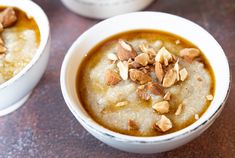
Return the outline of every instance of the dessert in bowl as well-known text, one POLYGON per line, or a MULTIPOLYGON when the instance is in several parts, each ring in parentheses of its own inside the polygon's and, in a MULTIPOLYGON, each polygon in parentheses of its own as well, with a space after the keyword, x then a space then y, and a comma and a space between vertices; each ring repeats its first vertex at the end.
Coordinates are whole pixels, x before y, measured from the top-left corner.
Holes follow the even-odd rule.
POLYGON ((7 114, 13 111, 22 105, 27 99, 29 95, 32 90, 36 85, 42 76, 45 70, 48 61, 49 55, 50 36, 49 29, 49 25, 48 20, 45 14, 41 8, 33 2, 25 0, 21 1, 13 1, 1 0, 0 17, 0 87, 0 97, 1 101, 0 110, 0 116, 7 114))
POLYGON ((185 19, 169 14, 153 12, 137 12, 118 16, 104 21, 96 25, 79 37, 69 50, 63 62, 61 73, 61 86, 64 98, 69 108, 81 124, 93 135, 105 143, 122 150, 131 152, 144 153, 149 153, 162 152, 175 148, 188 142, 200 134, 209 127, 221 111, 227 96, 229 89, 230 77, 228 63, 225 55, 222 49, 213 37, 198 25, 185 19))

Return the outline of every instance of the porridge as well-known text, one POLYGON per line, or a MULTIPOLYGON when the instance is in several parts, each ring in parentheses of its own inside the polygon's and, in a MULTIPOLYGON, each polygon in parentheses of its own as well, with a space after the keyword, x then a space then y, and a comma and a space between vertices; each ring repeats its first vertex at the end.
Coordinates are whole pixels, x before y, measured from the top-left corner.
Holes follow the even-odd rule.
POLYGON ((151 30, 136 30, 115 35, 101 42, 89 52, 81 64, 78 71, 76 84, 78 96, 82 104, 90 116, 97 122, 108 129, 124 134, 136 136, 156 136, 174 132, 184 128, 193 123, 202 116, 212 101, 215 87, 214 83, 215 81, 213 72, 207 60, 199 48, 188 41, 178 36, 169 33, 151 30))
POLYGON ((20 10, 16 8, 11 8, 1 7, 0 10, 0 85, 13 77, 21 71, 32 59, 36 52, 40 42, 40 35, 38 27, 35 21, 32 17, 27 16, 27 14, 20 10))

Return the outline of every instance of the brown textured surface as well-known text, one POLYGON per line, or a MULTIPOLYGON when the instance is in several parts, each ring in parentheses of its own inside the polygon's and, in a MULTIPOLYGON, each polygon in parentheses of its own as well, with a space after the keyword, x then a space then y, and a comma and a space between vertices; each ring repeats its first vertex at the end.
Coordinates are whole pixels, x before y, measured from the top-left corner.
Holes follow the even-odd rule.
MULTIPOLYGON (((116 150, 102 143, 86 132, 80 124, 76 120, 65 104, 60 90, 59 79, 61 63, 66 52, 74 40, 87 29, 99 21, 88 19, 79 16, 67 10, 63 6, 59 0, 35 0, 46 12, 50 20, 52 37, 51 56, 48 67, 44 76, 38 85, 34 90, 30 98, 22 108, 7 116, 0 118, 0 158, 4 157, 61 157, 65 158, 78 157, 84 158, 87 157, 98 157, 102 158, 119 157, 123 158, 136 157, 159 157, 163 158, 180 157, 193 157, 197 158, 206 157, 219 157, 228 158, 235 157, 235 109, 234 105, 235 99, 235 87, 232 87, 231 92, 225 107, 221 115, 209 129, 196 139, 184 146, 169 152, 157 154, 149 155, 131 154, 116 150)), ((179 0, 159 0, 151 5, 147 10, 161 11, 178 15, 189 19, 199 24, 211 33, 221 45, 229 58, 231 71, 235 75, 235 66, 235 0, 210 0, 212 1, 196 0, 185 1, 179 0)))

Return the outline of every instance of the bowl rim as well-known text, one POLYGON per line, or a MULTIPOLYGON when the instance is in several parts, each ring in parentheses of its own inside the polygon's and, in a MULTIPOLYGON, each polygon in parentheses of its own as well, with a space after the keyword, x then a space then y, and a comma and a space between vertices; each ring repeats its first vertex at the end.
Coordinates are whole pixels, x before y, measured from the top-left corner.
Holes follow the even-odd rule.
POLYGON ((40 41, 39 46, 35 54, 29 63, 17 74, 8 80, 1 84, 0 85, 0 90, 4 89, 8 87, 18 80, 23 76, 35 65, 42 55, 47 44, 49 40, 50 36, 50 28, 49 21, 47 16, 41 7, 32 1, 28 0, 23 0, 19 1, 15 0, 8 1, 10 0, 0 0, 1 5, 0 6, 8 7, 14 7, 19 9, 23 11, 34 18, 37 25, 39 29, 40 33, 40 41), (24 5, 32 7, 31 9, 35 8, 40 11, 40 17, 43 18, 44 23, 45 21, 46 30, 44 30, 46 36, 42 37, 41 32, 42 29, 37 22, 37 17, 32 16, 29 12, 25 10, 20 6, 24 5))
POLYGON ((218 116, 219 112, 221 112, 228 97, 231 87, 231 74, 227 57, 220 45, 209 32, 197 24, 189 20, 176 15, 171 14, 162 12, 144 11, 134 12, 120 15, 104 20, 93 26, 86 31, 80 36, 78 37, 69 49, 66 55, 62 64, 61 70, 60 81, 61 88, 64 99, 68 107, 73 114, 80 123, 84 126, 88 127, 92 130, 96 132, 96 134, 114 139, 121 142, 126 142, 135 144, 156 143, 160 143, 182 138, 194 132, 203 127, 218 116), (95 29, 99 26, 115 18, 119 18, 123 16, 130 15, 134 15, 137 14, 164 14, 164 15, 176 17, 182 20, 192 23, 204 31, 215 40, 216 44, 220 47, 225 57, 226 64, 228 72, 228 86, 226 90, 226 94, 221 103, 216 103, 219 105, 217 109, 207 119, 202 122, 201 118, 190 125, 178 131, 163 135, 159 136, 142 137, 138 136, 132 136, 119 133, 108 129, 104 127, 91 118, 89 118, 93 120, 91 121, 84 115, 82 111, 76 109, 75 107, 76 105, 71 101, 67 91, 66 78, 66 73, 70 58, 73 55, 74 51, 83 39, 85 39, 90 30, 95 29), (192 124, 193 125, 200 120, 200 124, 192 128, 192 124))

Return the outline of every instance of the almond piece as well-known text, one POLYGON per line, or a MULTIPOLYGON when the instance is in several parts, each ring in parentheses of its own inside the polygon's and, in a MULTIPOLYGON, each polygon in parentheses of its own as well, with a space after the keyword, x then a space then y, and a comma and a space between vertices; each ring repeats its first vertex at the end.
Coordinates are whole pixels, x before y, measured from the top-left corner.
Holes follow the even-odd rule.
POLYGON ((155 62, 156 61, 160 63, 165 65, 166 67, 170 62, 174 61, 172 60, 174 59, 172 54, 164 47, 162 47, 158 52, 155 58, 155 62))
POLYGON ((130 79, 135 82, 139 82, 140 84, 144 84, 148 82, 151 82, 152 80, 152 78, 147 74, 139 70, 134 69, 130 69, 130 79))
POLYGON ((184 58, 186 60, 190 62, 191 62, 197 57, 201 54, 200 53, 199 49, 195 48, 185 48, 181 50, 180 51, 180 56, 184 58))
POLYGON ((128 130, 138 130, 139 128, 139 127, 135 121, 130 119, 129 121, 128 119, 128 130))
POLYGON ((156 55, 156 51, 152 48, 151 49, 147 43, 144 43, 139 46, 139 47, 142 52, 147 54, 151 57, 154 57, 156 55))
POLYGON ((129 102, 127 101, 121 101, 123 102, 119 102, 114 106, 119 107, 121 107, 127 105, 128 105, 129 102))
POLYGON ((133 47, 131 45, 125 41, 120 39, 118 42, 117 49, 117 55, 120 60, 127 60, 131 58, 132 59, 134 59, 135 58, 137 54, 133 47))
POLYGON ((162 102, 155 103, 152 107, 153 109, 161 114, 168 113, 169 111, 169 109, 170 105, 168 101, 160 101, 162 102))
POLYGON ((180 72, 179 68, 180 70, 179 63, 179 59, 178 59, 174 66, 174 69, 176 73, 177 79, 178 82, 180 79, 180 75, 179 70, 180 72))
POLYGON ((206 99, 210 101, 213 100, 213 95, 209 94, 211 95, 207 95, 206 98, 206 99))
POLYGON ((180 75, 180 80, 182 81, 186 80, 186 79, 188 75, 188 73, 186 69, 184 68, 182 69, 181 69, 179 73, 180 75))
POLYGON ((147 93, 145 89, 137 89, 136 92, 136 94, 140 99, 145 100, 146 100, 146 101, 150 99, 150 95, 147 93))
POLYGON ((147 86, 147 89, 153 93, 155 95, 164 95, 163 88, 164 87, 161 87, 158 83, 154 82, 153 84, 153 82, 149 82, 147 86))
MULTIPOLYGON (((2 38, 0 36, 0 45, 4 45, 4 42, 2 38)), ((0 30, 0 32, 1 32, 1 31, 0 30)))
POLYGON ((123 80, 127 80, 128 78, 128 62, 126 61, 122 61, 124 62, 120 61, 117 63, 117 67, 119 68, 119 73, 121 77, 123 80))
POLYGON ((118 60, 117 56, 115 54, 111 53, 110 52, 107 56, 108 59, 112 61, 114 61, 118 60))
POLYGON ((175 113, 176 116, 180 115, 182 111, 183 106, 184 105, 180 104, 177 109, 175 113))
POLYGON ((146 66, 148 63, 149 59, 149 55, 145 53, 143 53, 139 54, 139 55, 135 57, 135 62, 136 62, 142 65, 142 66, 146 66))
POLYGON ((161 115, 161 116, 160 120, 156 122, 156 126, 163 132, 165 132, 172 128, 173 126, 171 120, 166 117, 165 115, 161 115))
POLYGON ((181 43, 180 40, 176 40, 175 43, 177 45, 181 43))
POLYGON ((0 54, 5 53, 7 49, 3 46, 1 44, 0 46, 0 54))
POLYGON ((106 71, 105 78, 106 85, 110 86, 118 84, 121 80, 121 79, 118 73, 113 70, 109 69, 106 71))
POLYGON ((132 68, 137 69, 141 67, 141 64, 140 64, 135 61, 133 61, 129 63, 129 68, 132 68))
POLYGON ((169 101, 171 97, 171 93, 169 91, 164 95, 163 99, 169 101))
POLYGON ((157 61, 155 63, 155 73, 157 78, 160 83, 162 82, 164 76, 164 72, 161 64, 157 61))
POLYGON ((12 7, 9 7, 5 9, 0 13, 0 22, 3 26, 4 28, 12 25, 12 24, 16 22, 17 18, 14 10, 12 7))
POLYGON ((176 74, 176 72, 172 69, 171 69, 167 71, 163 80, 163 87, 168 87, 172 86, 175 82, 177 77, 176 74))

